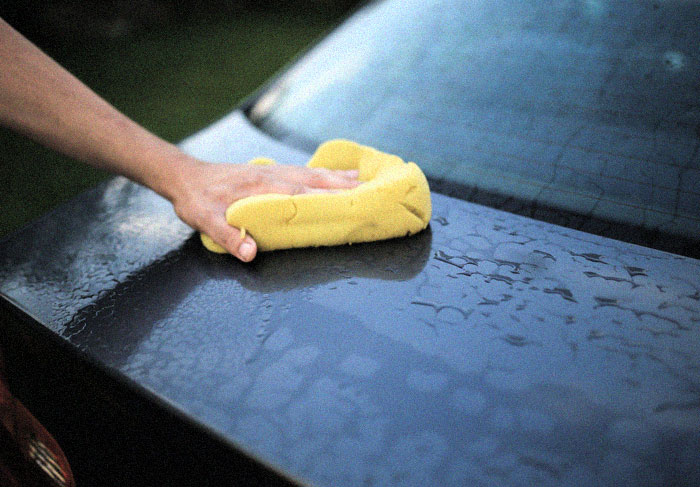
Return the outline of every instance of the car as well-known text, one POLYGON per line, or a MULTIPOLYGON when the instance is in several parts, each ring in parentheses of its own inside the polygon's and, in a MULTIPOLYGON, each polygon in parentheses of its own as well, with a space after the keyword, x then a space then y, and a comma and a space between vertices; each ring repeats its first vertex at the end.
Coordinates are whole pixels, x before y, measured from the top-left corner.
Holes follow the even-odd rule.
POLYGON ((332 138, 349 138, 416 162, 429 178, 434 213, 428 229, 414 236, 366 244, 264 252, 250 265, 205 250, 164 199, 118 176, 63 205, 0 243, 0 303, 7 320, 3 341, 23 368, 25 404, 43 414, 77 472, 91 469, 114 484, 251 484, 296 483, 318 485, 700 485, 700 143, 698 2, 384 0, 367 3, 231 114, 181 142, 182 149, 203 159, 239 162, 262 156, 303 165, 318 144, 332 138))

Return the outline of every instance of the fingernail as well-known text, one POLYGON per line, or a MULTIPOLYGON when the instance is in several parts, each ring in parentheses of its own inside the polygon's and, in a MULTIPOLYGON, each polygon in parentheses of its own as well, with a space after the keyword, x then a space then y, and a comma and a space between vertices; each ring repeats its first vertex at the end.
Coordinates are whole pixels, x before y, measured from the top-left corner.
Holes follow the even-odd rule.
POLYGON ((254 248, 253 245, 247 242, 245 242, 240 245, 239 249, 239 253, 244 260, 246 261, 250 261, 253 257, 254 252, 254 248))

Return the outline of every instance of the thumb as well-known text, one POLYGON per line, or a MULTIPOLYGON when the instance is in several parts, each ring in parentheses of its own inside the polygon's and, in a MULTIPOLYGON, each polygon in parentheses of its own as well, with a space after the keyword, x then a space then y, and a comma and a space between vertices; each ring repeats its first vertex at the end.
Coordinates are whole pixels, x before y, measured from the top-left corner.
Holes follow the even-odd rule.
POLYGON ((209 236, 213 241, 221 246, 228 252, 244 262, 249 262, 253 260, 257 253, 257 245, 253 238, 249 235, 245 235, 245 232, 235 227, 231 226, 221 217, 211 219, 202 231, 209 236))

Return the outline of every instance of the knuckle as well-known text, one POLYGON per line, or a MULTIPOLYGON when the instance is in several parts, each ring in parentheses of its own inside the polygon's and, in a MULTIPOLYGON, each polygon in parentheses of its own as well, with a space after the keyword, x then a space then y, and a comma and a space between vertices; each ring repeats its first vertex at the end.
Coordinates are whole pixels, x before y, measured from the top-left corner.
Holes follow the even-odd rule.
POLYGON ((327 183, 328 177, 329 176, 316 172, 310 174, 308 178, 308 182, 312 185, 315 186, 325 185, 327 183))
POLYGON ((208 211, 200 215, 198 219, 198 223, 202 226, 207 228, 211 228, 213 229, 218 227, 218 217, 212 212, 208 211))
POLYGON ((224 238, 224 242, 227 248, 233 250, 237 250, 238 246, 240 242, 240 234, 232 228, 227 233, 227 234, 224 238))
POLYGON ((267 180, 268 180, 268 176, 266 171, 255 171, 251 176, 248 182, 248 185, 256 188, 265 185, 267 180))

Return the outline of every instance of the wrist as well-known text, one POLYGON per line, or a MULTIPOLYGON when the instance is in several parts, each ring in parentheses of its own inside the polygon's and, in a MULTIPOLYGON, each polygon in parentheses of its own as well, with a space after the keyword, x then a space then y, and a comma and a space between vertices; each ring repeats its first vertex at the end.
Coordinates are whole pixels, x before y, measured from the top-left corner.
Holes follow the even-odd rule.
POLYGON ((195 171, 206 163, 181 151, 180 149, 173 145, 171 150, 167 151, 159 156, 158 160, 152 164, 150 174, 144 178, 143 185, 144 184, 166 199, 173 203, 176 198, 184 193, 188 184, 193 179, 195 171))

